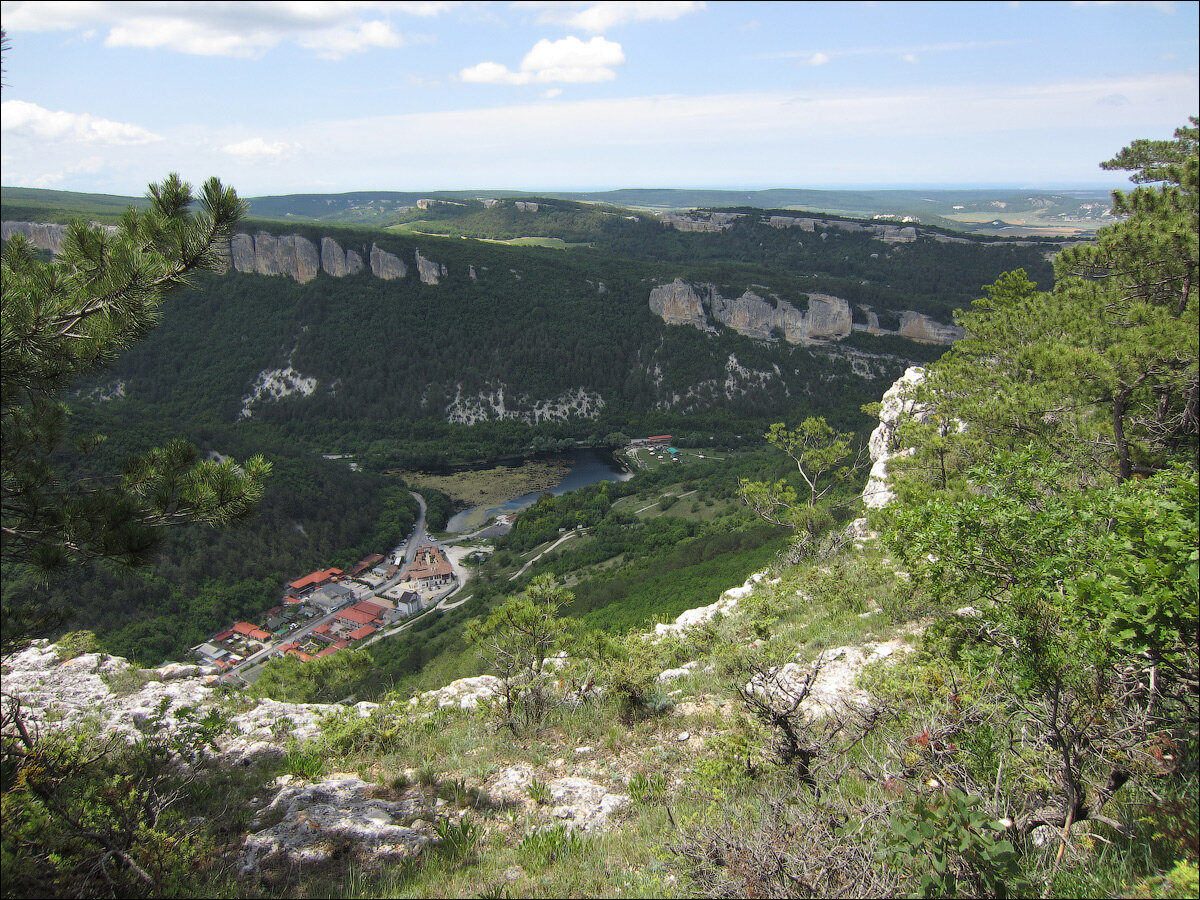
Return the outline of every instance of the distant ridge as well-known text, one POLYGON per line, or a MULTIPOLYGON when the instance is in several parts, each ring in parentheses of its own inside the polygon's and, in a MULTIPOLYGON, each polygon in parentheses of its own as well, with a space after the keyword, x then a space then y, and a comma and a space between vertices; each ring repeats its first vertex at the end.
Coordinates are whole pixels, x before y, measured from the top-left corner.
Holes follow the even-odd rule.
MULTIPOLYGON (((256 218, 386 227, 421 200, 514 199, 552 199, 659 212, 685 209, 743 207, 806 211, 865 218, 911 218, 928 225, 1000 236, 1043 235, 1047 236, 1089 233, 1115 220, 1109 214, 1110 196, 1106 190, 1023 191, 1018 189, 859 190, 773 189, 750 191, 695 189, 646 188, 588 192, 535 192, 510 190, 364 191, 334 194, 305 193, 248 198, 251 216, 256 218)), ((112 222, 129 204, 144 205, 142 198, 25 188, 3 187, 0 192, 5 220, 63 221, 79 215, 112 222)))

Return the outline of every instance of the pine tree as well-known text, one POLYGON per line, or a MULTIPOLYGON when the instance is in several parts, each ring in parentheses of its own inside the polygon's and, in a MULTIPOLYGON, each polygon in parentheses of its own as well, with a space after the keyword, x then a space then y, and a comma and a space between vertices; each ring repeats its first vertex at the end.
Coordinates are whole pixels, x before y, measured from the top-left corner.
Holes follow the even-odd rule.
MULTIPOLYGON (((955 318, 968 335, 930 369, 928 380, 918 392, 918 406, 943 421, 956 421, 966 427, 948 433, 945 445, 962 469, 987 459, 995 450, 1040 445, 1075 463, 1090 478, 1123 480, 1158 471, 1180 456, 1194 459, 1197 451, 1197 410, 1200 397, 1197 279, 1200 183, 1197 129, 1195 118, 1170 141, 1136 141, 1102 167, 1133 171, 1132 180, 1141 186, 1128 193, 1114 192, 1114 212, 1127 218, 1099 231, 1094 242, 1067 249, 1055 259, 1055 290, 1043 293, 1020 271, 1008 273, 985 289, 988 295, 955 318)), ((906 467, 913 473, 937 470, 920 440, 921 426, 914 424, 901 431, 901 439, 918 450, 906 467)))
POLYGON ((235 192, 210 178, 197 195, 175 174, 149 189, 150 209, 128 211, 113 232, 77 221, 68 228, 59 254, 47 262, 18 235, 6 244, 2 258, 2 334, 0 340, 0 411, 2 415, 2 555, 5 565, 25 562, 46 573, 98 559, 129 565, 143 564, 153 556, 163 526, 193 521, 219 526, 250 514, 271 466, 259 455, 242 464, 201 458, 195 449, 179 439, 128 461, 122 472, 84 482, 62 474, 63 464, 100 440, 96 436, 67 446, 67 408, 60 394, 78 378, 113 360, 155 325, 163 300, 200 270, 224 268, 229 238, 244 209, 235 192))

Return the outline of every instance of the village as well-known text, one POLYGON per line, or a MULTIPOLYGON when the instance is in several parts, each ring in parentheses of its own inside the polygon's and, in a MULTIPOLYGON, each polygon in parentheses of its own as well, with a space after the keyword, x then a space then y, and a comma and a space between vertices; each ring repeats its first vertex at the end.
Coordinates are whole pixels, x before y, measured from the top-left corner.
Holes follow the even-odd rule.
POLYGON ((347 571, 335 567, 316 571, 288 583, 280 603, 264 612, 258 622, 239 621, 191 650, 195 656, 229 675, 271 658, 293 656, 304 662, 331 655, 349 646, 359 645, 385 628, 401 623, 434 606, 461 583, 450 560, 437 543, 422 543, 405 565, 403 546, 397 549, 392 560, 377 552, 362 559, 347 571))
MULTIPOLYGON (((335 567, 314 571, 287 584, 279 603, 263 612, 257 622, 239 621, 190 650, 203 664, 215 666, 227 677, 245 673, 269 659, 291 656, 305 662, 384 636, 381 631, 400 625, 441 603, 465 582, 444 548, 424 531, 423 508, 421 520, 408 540, 392 551, 391 558, 379 553, 366 556, 347 571, 335 567)), ((680 451, 671 446, 671 434, 632 439, 625 449, 626 458, 635 468, 644 469, 665 462, 680 462, 680 451)), ((494 515, 493 526, 479 530, 471 538, 502 534, 511 527, 517 513, 494 515)))

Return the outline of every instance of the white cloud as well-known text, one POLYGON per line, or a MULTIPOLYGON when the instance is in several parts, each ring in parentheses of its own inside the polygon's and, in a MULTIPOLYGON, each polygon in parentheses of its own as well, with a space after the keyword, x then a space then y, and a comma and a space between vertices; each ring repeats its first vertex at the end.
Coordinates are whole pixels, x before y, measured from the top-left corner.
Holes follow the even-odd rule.
POLYGON ((337 28, 320 34, 303 37, 296 42, 304 48, 316 51, 318 56, 325 59, 338 59, 349 54, 363 52, 370 48, 391 48, 403 46, 405 42, 402 36, 393 30, 390 23, 382 20, 376 20, 360 24, 356 29, 351 27, 337 28))
POLYGON ((814 67, 825 65, 831 61, 831 57, 825 53, 821 52, 815 52, 802 62, 803 64, 814 67))
POLYGON ((596 36, 585 43, 572 35, 557 41, 542 39, 531 49, 522 62, 519 71, 513 72, 504 65, 489 61, 461 71, 460 78, 465 82, 501 84, 521 84, 558 82, 573 83, 590 83, 613 80, 617 77, 613 67, 624 64, 625 57, 620 44, 596 36))
POLYGON ((452 2, 334 2, 327 0, 284 2, 169 2, 147 3, 95 2, 25 2, 4 4, 4 23, 6 32, 96 29, 106 32, 105 46, 116 47, 160 48, 188 54, 255 58, 281 43, 292 43, 315 52, 323 58, 334 59, 373 48, 403 46, 404 39, 391 23, 391 15, 434 16, 460 5, 452 2))
POLYGON ((593 33, 603 32, 613 27, 633 22, 658 21, 673 21, 691 13, 704 9, 705 3, 686 0, 679 2, 601 2, 585 3, 539 2, 515 2, 514 7, 540 11, 536 21, 546 24, 561 24, 593 33))
POLYGON ((0 128, 5 134, 25 136, 46 141, 72 141, 116 145, 142 144, 161 141, 161 137, 138 125, 117 122, 83 113, 52 111, 25 101, 11 100, 0 103, 0 128))
POLYGON ((551 88, 542 92, 541 95, 544 99, 552 99, 562 96, 563 90, 559 88, 551 88))
POLYGON ((268 142, 259 136, 220 147, 221 151, 248 163, 277 161, 288 154, 295 147, 285 142, 268 142))
POLYGON ((914 54, 908 53, 900 56, 901 61, 911 64, 915 64, 919 62, 919 58, 914 54))

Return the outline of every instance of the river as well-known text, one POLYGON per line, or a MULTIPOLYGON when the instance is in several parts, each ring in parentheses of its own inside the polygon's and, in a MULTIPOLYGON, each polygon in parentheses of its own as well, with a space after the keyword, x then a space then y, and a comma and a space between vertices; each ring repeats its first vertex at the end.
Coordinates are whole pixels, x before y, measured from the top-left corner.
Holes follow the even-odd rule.
MULTIPOLYGON (((560 482, 547 492, 557 496, 602 481, 618 482, 628 480, 632 474, 619 468, 609 453, 591 449, 582 449, 563 454, 563 458, 573 461, 572 467, 560 482)), ((546 491, 530 492, 508 500, 498 506, 478 507, 456 513, 447 523, 446 532, 459 533, 470 528, 472 524, 495 515, 514 512, 532 505, 546 491)))

